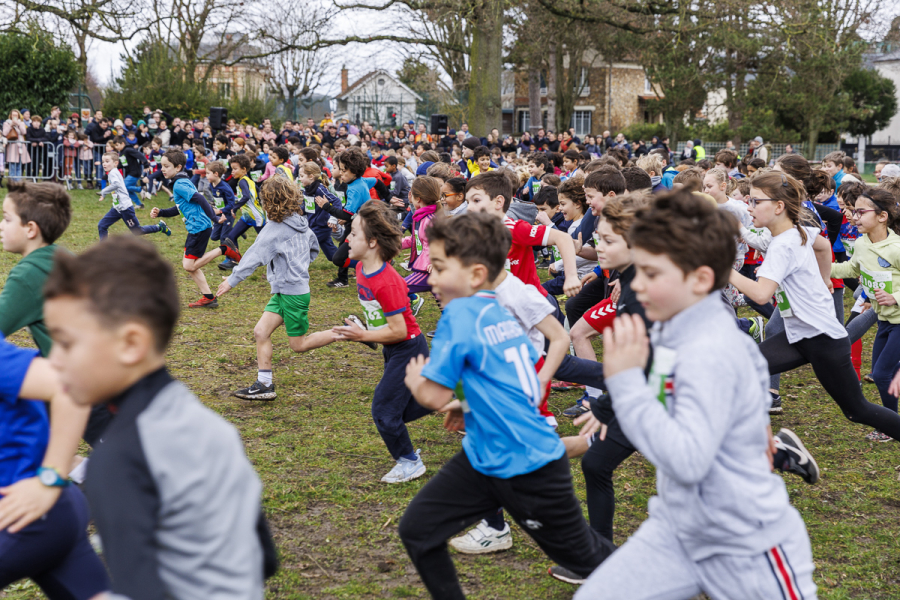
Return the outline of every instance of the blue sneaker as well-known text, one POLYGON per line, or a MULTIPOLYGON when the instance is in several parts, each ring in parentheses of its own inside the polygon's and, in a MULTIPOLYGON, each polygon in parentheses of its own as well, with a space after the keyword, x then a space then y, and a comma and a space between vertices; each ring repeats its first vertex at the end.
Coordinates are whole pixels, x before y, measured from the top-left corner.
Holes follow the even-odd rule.
POLYGON ((425 300, 422 296, 418 294, 414 294, 414 297, 411 302, 411 308, 414 316, 418 316, 419 312, 424 304, 425 300))
POLYGON ((160 232, 164 233, 167 236, 171 236, 172 234, 171 230, 164 221, 160 220, 158 224, 160 232))

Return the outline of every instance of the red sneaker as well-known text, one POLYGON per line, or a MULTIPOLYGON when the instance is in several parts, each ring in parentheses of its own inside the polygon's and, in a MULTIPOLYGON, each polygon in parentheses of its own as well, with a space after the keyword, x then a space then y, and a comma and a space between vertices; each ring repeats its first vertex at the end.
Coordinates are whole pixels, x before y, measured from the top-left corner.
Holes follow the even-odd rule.
POLYGON ((242 257, 242 256, 237 247, 232 240, 227 238, 223 241, 223 245, 225 248, 224 255, 228 258, 237 263, 239 263, 242 257))
POLYGON ((217 299, 215 297, 211 299, 202 296, 199 300, 188 305, 189 308, 209 308, 213 309, 218 307, 217 299))

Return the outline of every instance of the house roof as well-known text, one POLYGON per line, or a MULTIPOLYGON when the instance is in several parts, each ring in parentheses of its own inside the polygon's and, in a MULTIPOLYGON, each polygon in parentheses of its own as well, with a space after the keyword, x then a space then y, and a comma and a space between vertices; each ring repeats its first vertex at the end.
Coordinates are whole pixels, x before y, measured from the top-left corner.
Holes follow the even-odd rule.
POLYGON ((342 100, 346 100, 356 90, 377 76, 381 75, 390 79, 394 83, 414 96, 418 101, 422 101, 423 98, 384 69, 378 69, 368 73, 349 86, 346 92, 339 94, 335 99, 342 100))
POLYGON ((876 55, 871 58, 871 62, 879 62, 900 61, 900 48, 891 52, 876 55))

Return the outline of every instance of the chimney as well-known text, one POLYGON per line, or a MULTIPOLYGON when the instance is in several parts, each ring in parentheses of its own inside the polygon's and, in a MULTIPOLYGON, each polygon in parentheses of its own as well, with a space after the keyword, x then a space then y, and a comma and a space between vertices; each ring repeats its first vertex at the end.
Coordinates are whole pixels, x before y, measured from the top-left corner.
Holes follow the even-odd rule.
POLYGON ((348 71, 345 65, 341 68, 341 95, 347 92, 349 88, 348 75, 348 71))

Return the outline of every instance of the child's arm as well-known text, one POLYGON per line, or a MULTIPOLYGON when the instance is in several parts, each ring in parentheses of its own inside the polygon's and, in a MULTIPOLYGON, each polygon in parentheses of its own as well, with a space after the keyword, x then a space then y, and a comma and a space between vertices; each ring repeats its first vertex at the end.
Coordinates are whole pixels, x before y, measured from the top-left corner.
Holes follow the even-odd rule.
POLYGON ((31 282, 27 281, 15 267, 11 270, 0 294, 0 332, 6 337, 31 324, 34 312, 33 302, 23 300, 36 298, 40 293, 40 289, 34 290, 31 282))
POLYGON ((755 281, 742 275, 733 268, 730 272, 729 282, 740 292, 756 303, 762 305, 771 303, 772 297, 777 289, 779 284, 769 279, 762 277, 755 281))
POLYGON ((226 184, 227 185, 222 186, 223 194, 225 202, 221 212, 225 213, 231 213, 234 209, 236 201, 236 197, 230 186, 226 184))
POLYGON ((386 316, 387 326, 373 331, 363 329, 348 319, 345 319, 347 326, 337 326, 332 329, 335 341, 359 341, 392 344, 405 340, 408 332, 402 312, 392 315, 386 316))
POLYGON ((177 206, 164 209, 160 209, 155 207, 152 209, 150 214, 151 218, 155 218, 159 216, 168 218, 178 216, 179 214, 179 210, 177 206))
POLYGON ((678 410, 671 415, 647 384, 643 370, 649 356, 649 344, 643 321, 637 314, 617 318, 612 333, 604 336, 604 369, 605 381, 613 401, 615 412, 624 432, 640 452, 658 469, 682 485, 695 485, 705 477, 716 458, 718 449, 729 432, 729 411, 723 410, 722 399, 734 393, 727 373, 732 370, 724 357, 679 357, 679 371, 676 387, 678 410))
POLYGON ((413 236, 405 236, 402 240, 401 245, 401 249, 408 249, 412 247, 413 243, 413 236))
POLYGON ((424 377, 421 373, 428 361, 424 356, 420 355, 411 360, 407 366, 406 370, 405 383, 417 402, 425 408, 438 411, 446 407, 453 399, 453 390, 424 377))
POLYGON ((828 239, 816 234, 813 247, 820 273, 829 290, 830 294, 833 290, 833 285, 831 281, 832 247, 828 239))
POLYGON ((566 274, 563 288, 566 295, 573 298, 581 289, 581 283, 577 274, 577 270, 575 249, 573 240, 569 234, 555 229, 548 229, 549 235, 548 243, 554 245, 558 248, 562 258, 564 270, 566 274))
POLYGON ((758 233, 742 226, 740 229, 740 234, 743 240, 751 247, 761 252, 765 253, 772 238, 771 234, 767 228, 758 233))
POLYGON ((252 200, 252 195, 249 186, 246 181, 240 180, 238 183, 238 187, 242 194, 242 198, 234 204, 233 211, 238 211, 248 202, 252 200))
POLYGON ((275 247, 269 244, 266 232, 271 230, 271 228, 263 228, 252 245, 246 251, 242 256, 240 262, 233 270, 231 274, 220 286, 217 295, 221 295, 240 284, 244 280, 251 275, 259 266, 268 265, 274 257, 275 251, 275 247), (227 290, 225 285, 227 282, 227 290))
MULTIPOLYGON (((31 362, 20 389, 18 397, 51 402, 51 422, 50 435, 42 466, 55 469, 63 478, 67 478, 90 412, 90 408, 76 405, 60 388, 56 373, 46 359, 36 358, 31 362)), ((45 514, 56 503, 62 488, 45 486, 35 477, 30 477, 0 490, 0 532, 8 528, 11 533, 16 533, 45 514)))
POLYGON ((216 216, 215 212, 206 199, 203 195, 198 192, 193 194, 189 201, 192 203, 200 205, 206 215, 214 222, 216 222, 216 216))
POLYGON ((848 261, 841 263, 832 263, 830 266, 830 277, 837 279, 854 279, 860 276, 860 268, 858 254, 853 254, 848 261))
POLYGON ((535 326, 545 337, 550 342, 544 359, 544 363, 538 374, 542 389, 549 383, 569 350, 570 340, 568 333, 553 315, 549 315, 535 326))

